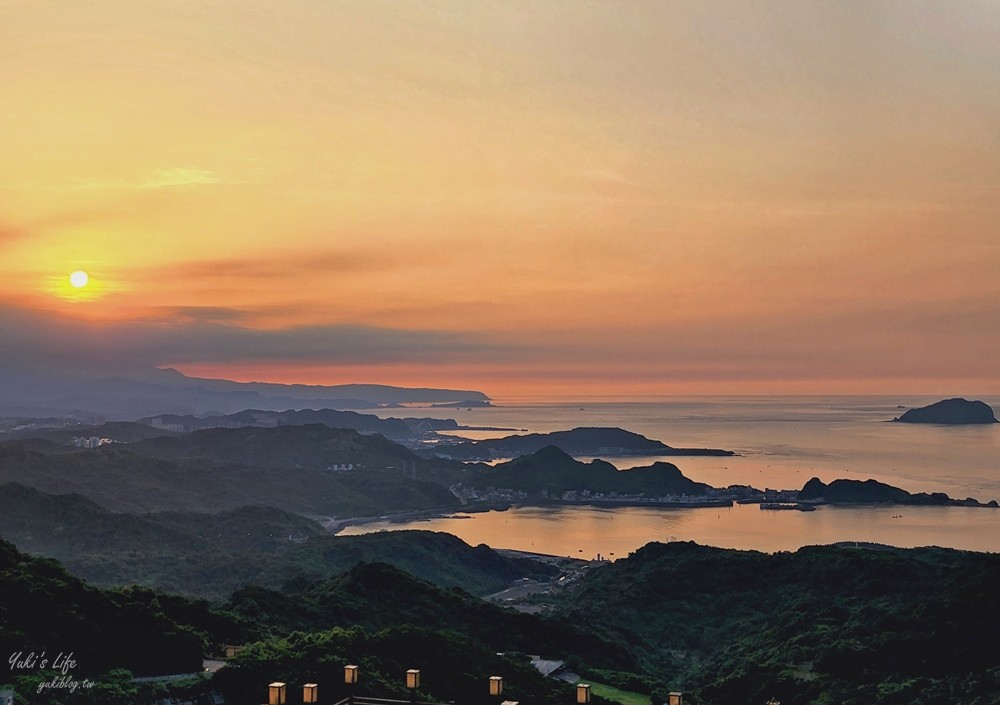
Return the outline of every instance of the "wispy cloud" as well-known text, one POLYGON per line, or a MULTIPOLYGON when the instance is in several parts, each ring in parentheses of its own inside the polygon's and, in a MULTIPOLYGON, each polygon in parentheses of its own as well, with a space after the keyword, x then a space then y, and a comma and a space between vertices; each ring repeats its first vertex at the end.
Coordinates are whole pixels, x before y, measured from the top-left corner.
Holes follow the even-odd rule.
POLYGON ((607 169, 589 169, 579 174, 580 179, 587 182, 605 185, 632 186, 637 185, 637 182, 616 171, 607 169))
POLYGON ((245 321, 251 317, 251 312, 241 309, 212 306, 182 306, 178 307, 162 307, 152 310, 155 320, 167 320, 175 322, 218 323, 234 323, 240 321, 245 321))
POLYGON ((178 263, 172 266, 172 275, 188 279, 208 279, 216 282, 219 278, 286 279, 291 275, 298 275, 306 273, 341 273, 355 271, 366 271, 383 268, 398 260, 390 253, 375 253, 358 250, 338 250, 340 251, 282 253, 269 256, 254 255, 219 259, 200 260, 178 263))
POLYGON ((224 179, 211 170, 189 167, 174 167, 170 168, 157 169, 140 180, 89 178, 75 179, 76 188, 87 189, 151 190, 185 188, 235 183, 224 179))
POLYGON ((224 181, 212 171, 193 168, 171 168, 158 170, 142 184, 141 188, 151 189, 184 187, 220 184, 224 181))

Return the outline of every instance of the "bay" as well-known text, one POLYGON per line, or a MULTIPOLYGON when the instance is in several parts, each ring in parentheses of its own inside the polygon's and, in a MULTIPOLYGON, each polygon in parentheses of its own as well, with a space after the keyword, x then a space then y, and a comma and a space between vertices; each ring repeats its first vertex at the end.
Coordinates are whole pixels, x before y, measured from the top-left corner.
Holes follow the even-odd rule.
MULTIPOLYGON (((675 446, 725 448, 740 453, 737 457, 667 457, 690 478, 717 486, 746 483, 761 488, 799 488, 813 475, 827 482, 836 478, 877 479, 913 492, 945 492, 955 498, 1000 499, 1000 425, 952 427, 887 423, 906 409, 927 404, 942 397, 716 397, 607 399, 523 397, 497 400, 495 408, 420 409, 418 414, 453 419, 470 426, 500 426, 544 432, 583 426, 619 426, 675 446)), ((937 545, 977 551, 1000 551, 1000 510, 958 507, 822 507, 814 512, 768 512, 753 505, 722 509, 595 508, 591 507, 525 508, 403 524, 380 523, 350 526, 344 534, 410 527, 446 531, 472 543, 561 555, 620 557, 652 540, 693 540, 707 545, 774 551, 842 541, 865 541, 900 546, 937 545)), ((623 468, 649 464, 658 458, 604 458, 623 468)), ((498 437, 507 433, 479 432, 476 437, 498 437)), ((1000 399, 981 398, 996 409, 1000 399)), ((398 410, 385 410, 381 416, 398 415, 398 410)))

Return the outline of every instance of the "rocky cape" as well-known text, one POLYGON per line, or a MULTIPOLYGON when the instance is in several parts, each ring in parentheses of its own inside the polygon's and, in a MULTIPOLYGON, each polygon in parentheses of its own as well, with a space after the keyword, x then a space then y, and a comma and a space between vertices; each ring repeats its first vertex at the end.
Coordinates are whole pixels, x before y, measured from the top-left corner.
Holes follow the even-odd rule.
POLYGON ((927 406, 908 410, 901 416, 893 419, 893 422, 956 425, 992 424, 999 423, 991 407, 982 401, 970 401, 963 398, 953 398, 940 401, 927 406))
POLYGON ((827 484, 814 477, 807 482, 798 494, 798 501, 837 504, 890 504, 920 506, 957 506, 998 508, 998 502, 994 500, 984 503, 972 498, 967 498, 963 500, 950 498, 946 493, 910 493, 902 489, 870 479, 865 481, 842 479, 835 480, 827 484))
POLYGON ((505 488, 523 492, 530 498, 556 499, 566 492, 597 494, 635 495, 648 497, 663 496, 704 496, 714 491, 712 486, 686 478, 675 465, 661 461, 650 466, 619 470, 613 464, 600 460, 593 460, 588 463, 578 461, 556 446, 548 446, 536 452, 493 467, 483 468, 467 481, 465 485, 484 490, 491 488, 505 488))

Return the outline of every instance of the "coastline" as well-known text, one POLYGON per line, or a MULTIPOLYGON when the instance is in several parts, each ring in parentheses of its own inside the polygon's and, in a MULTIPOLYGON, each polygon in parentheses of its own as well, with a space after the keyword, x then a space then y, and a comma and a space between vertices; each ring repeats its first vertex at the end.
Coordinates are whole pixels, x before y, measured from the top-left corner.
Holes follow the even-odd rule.
POLYGON ((412 511, 375 516, 348 517, 340 519, 327 517, 319 520, 329 533, 336 535, 349 526, 381 522, 399 523, 446 518, 465 518, 460 515, 483 513, 493 511, 503 512, 509 509, 588 506, 598 508, 632 507, 689 509, 704 508, 723 508, 732 506, 732 500, 719 500, 707 499, 687 502, 673 502, 630 500, 587 500, 571 501, 482 503, 455 508, 446 508, 412 511))
POLYGON ((951 506, 923 506, 907 507, 881 504, 821 505, 814 511, 761 511, 757 505, 733 505, 727 508, 704 508, 700 511, 683 511, 638 507, 607 508, 598 506, 511 506, 508 511, 440 512, 433 516, 425 514, 423 521, 393 524, 386 519, 348 530, 344 535, 401 530, 445 531, 472 545, 485 544, 492 547, 590 559, 599 554, 614 558, 624 556, 651 542, 690 541, 704 545, 765 552, 794 551, 802 547, 847 541, 881 543, 900 548, 928 546, 1000 554, 1000 512, 970 512, 967 508, 951 506))
MULTIPOLYGON (((631 500, 554 500, 546 502, 495 502, 444 508, 410 511, 379 515, 338 518, 328 517, 315 517, 331 535, 339 535, 346 527, 376 523, 403 524, 440 519, 471 519, 467 515, 487 513, 492 511, 503 512, 511 509, 538 508, 589 507, 599 509, 630 508, 671 509, 684 509, 729 508, 738 505, 763 505, 769 503, 764 500, 749 500, 711 499, 671 502, 631 500)), ((989 503, 970 504, 956 499, 951 504, 880 502, 832 502, 821 500, 807 500, 798 502, 792 499, 792 503, 806 505, 805 513, 820 507, 852 509, 922 508, 927 507, 979 508, 996 509, 996 505, 989 503)))

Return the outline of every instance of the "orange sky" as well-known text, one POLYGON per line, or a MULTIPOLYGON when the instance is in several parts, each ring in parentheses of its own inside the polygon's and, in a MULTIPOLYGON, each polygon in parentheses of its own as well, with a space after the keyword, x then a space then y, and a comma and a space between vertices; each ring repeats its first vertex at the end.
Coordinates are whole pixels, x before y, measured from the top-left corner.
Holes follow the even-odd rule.
POLYGON ((1000 4, 992 2, 554 2, 207 1, 139 0, 131 3, 9 0, 0 4, 0 284, 1 364, 37 359, 54 346, 122 364, 170 365, 191 373, 243 379, 321 383, 363 382, 472 387, 491 393, 1000 393, 1000 4), (66 278, 76 268, 92 274, 90 287, 73 291, 66 278))

